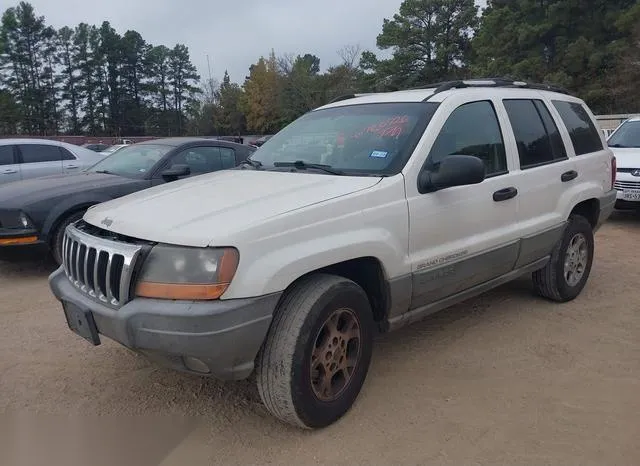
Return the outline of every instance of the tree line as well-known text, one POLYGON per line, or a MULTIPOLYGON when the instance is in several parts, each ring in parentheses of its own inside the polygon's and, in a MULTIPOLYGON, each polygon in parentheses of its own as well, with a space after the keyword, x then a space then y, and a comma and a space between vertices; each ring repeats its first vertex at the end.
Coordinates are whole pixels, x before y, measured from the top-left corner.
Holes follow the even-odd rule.
POLYGON ((276 55, 274 51, 253 63, 243 83, 233 83, 226 72, 221 80, 201 80, 184 44, 171 47, 148 44, 138 32, 130 30, 121 35, 106 21, 98 26, 83 24, 54 30, 26 1, 5 11, 0 22, 0 134, 125 136, 214 135, 276 132, 295 118, 347 92, 373 92, 412 88, 439 81, 475 77, 502 77, 561 85, 586 100, 597 113, 622 113, 640 111, 640 3, 636 0, 490 0, 481 12, 473 0, 404 0, 395 16, 382 20, 382 29, 376 40, 378 49, 389 52, 389 59, 351 44, 338 51, 339 62, 321 73, 320 59, 313 53, 276 55))

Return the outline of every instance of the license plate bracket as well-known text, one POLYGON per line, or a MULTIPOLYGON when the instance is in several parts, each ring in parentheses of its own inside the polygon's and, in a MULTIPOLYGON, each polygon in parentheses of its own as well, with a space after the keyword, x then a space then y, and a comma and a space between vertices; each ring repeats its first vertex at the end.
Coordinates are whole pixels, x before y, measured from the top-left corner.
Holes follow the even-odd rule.
POLYGON ((63 302, 62 304, 68 326, 72 331, 86 340, 95 346, 101 345, 101 343, 97 327, 92 313, 88 310, 84 310, 73 304, 68 302, 63 302))
POLYGON ((640 189, 624 189, 622 195, 623 193, 623 198, 624 200, 633 201, 640 201, 640 189))

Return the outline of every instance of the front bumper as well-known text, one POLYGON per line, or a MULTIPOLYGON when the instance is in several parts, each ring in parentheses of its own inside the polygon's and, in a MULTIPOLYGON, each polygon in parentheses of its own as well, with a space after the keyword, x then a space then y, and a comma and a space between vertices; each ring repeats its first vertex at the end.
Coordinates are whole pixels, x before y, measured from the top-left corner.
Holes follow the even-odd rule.
POLYGON ((99 333, 167 367, 200 375, 208 375, 223 380, 237 380, 247 378, 253 371, 255 358, 267 334, 280 293, 257 298, 201 302, 148 299, 136 298, 117 310, 96 302, 72 285, 61 267, 49 276, 50 289, 59 301, 71 303, 83 311, 90 311, 99 333))
POLYGON ((595 230, 597 230, 606 222, 613 212, 615 208, 617 196, 617 191, 614 189, 602 196, 599 200, 600 208, 598 220, 596 225, 595 230))

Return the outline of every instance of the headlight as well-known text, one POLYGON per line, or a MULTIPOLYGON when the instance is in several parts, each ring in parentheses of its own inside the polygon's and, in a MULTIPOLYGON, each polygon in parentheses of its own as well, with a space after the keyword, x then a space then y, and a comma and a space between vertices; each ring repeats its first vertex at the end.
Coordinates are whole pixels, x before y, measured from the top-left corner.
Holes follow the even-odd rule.
POLYGON ((237 269, 239 257, 238 251, 234 248, 192 248, 163 245, 157 245, 151 251, 145 262, 136 287, 136 295, 140 297, 177 300, 211 300, 218 299, 228 287, 237 269))
POLYGON ((21 227, 24 229, 30 229, 34 226, 33 225, 31 221, 27 215, 23 212, 20 212, 18 218, 19 227, 21 227))

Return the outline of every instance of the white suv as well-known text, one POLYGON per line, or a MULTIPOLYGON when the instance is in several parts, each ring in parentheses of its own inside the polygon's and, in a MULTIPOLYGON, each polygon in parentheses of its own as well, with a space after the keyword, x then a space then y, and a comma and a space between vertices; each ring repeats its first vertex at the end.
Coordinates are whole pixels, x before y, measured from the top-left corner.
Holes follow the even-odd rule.
POLYGON ((587 283, 594 255, 594 231, 609 217, 615 202, 613 157, 584 102, 557 89, 510 81, 456 81, 414 90, 345 97, 304 115, 265 143, 245 166, 149 189, 92 207, 78 223, 67 228, 64 244, 64 265, 50 276, 51 290, 62 303, 69 328, 96 345, 103 335, 172 368, 224 379, 243 379, 255 372, 260 395, 268 409, 280 419, 306 429, 327 426, 341 417, 355 401, 369 371, 374 331, 391 331, 525 274, 531 274, 538 294, 561 303, 575 298, 587 283))
POLYGON ((631 209, 640 210, 640 116, 630 118, 623 122, 612 134, 608 140, 608 144, 616 157, 617 163, 617 173, 615 187, 617 191, 617 197, 616 208, 621 209, 631 209))

